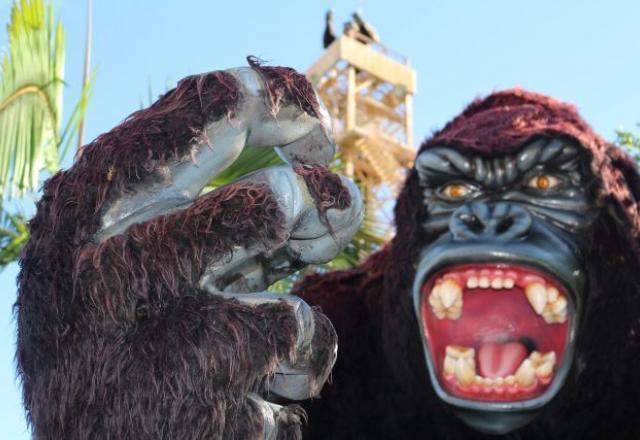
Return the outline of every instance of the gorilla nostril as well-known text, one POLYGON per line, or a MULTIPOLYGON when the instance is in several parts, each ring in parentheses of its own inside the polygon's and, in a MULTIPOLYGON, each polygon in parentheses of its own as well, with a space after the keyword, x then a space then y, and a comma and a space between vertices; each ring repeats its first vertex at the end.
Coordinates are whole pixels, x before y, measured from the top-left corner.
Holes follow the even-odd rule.
POLYGON ((506 216, 508 217, 505 217, 499 221, 496 227, 496 233, 498 234, 502 234, 506 232, 513 226, 514 222, 514 218, 510 216, 506 216))
POLYGON ((483 223, 476 215, 470 214, 465 214, 461 216, 461 219, 466 226, 471 231, 475 233, 480 233, 485 229, 485 225, 483 223))
POLYGON ((517 205, 504 203, 493 205, 489 205, 485 203, 477 203, 472 205, 464 205, 458 208, 451 217, 449 228, 456 240, 479 240, 496 239, 502 241, 506 241, 514 239, 521 239, 526 236, 531 226, 531 216, 527 209, 517 205))

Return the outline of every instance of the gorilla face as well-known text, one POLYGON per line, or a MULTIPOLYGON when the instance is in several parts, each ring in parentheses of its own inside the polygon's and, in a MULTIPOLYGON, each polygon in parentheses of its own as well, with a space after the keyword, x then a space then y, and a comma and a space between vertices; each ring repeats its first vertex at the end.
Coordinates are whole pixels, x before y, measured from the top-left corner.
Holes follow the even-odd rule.
POLYGON ((477 430, 490 433, 505 433, 528 423, 540 408, 549 402, 563 386, 573 359, 575 338, 583 307, 583 299, 587 290, 584 251, 586 247, 585 233, 596 217, 595 180, 589 171, 589 156, 571 140, 539 137, 511 153, 489 156, 450 146, 432 146, 421 153, 416 162, 427 220, 422 225, 430 241, 419 257, 413 291, 413 304, 420 327, 425 355, 432 384, 440 398, 450 405, 463 421, 477 430))

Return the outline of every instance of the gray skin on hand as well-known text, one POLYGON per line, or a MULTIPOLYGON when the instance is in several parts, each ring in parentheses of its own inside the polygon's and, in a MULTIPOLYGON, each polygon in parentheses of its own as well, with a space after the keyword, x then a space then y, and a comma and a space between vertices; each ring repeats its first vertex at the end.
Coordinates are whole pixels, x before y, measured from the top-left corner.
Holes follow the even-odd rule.
POLYGON ((241 178, 248 182, 267 185, 273 193, 284 216, 288 240, 278 249, 268 249, 257 240, 253 247, 235 247, 230 258, 209 265, 197 286, 213 294, 236 300, 252 306, 283 301, 293 309, 298 325, 298 332, 293 362, 280 361, 273 374, 266 378, 260 392, 246 396, 257 406, 264 417, 264 437, 269 439, 277 437, 277 416, 282 407, 265 400, 267 394, 296 400, 305 399, 317 395, 327 378, 335 361, 337 345, 328 348, 334 354, 320 373, 310 374, 310 365, 315 361, 312 346, 315 324, 314 311, 299 297, 264 292, 268 285, 311 263, 322 263, 333 259, 350 240, 362 223, 363 209, 361 196, 355 184, 346 178, 340 178, 350 193, 351 203, 345 210, 329 209, 326 213, 326 221, 322 221, 305 181, 290 167, 294 163, 328 165, 335 152, 335 147, 328 113, 320 101, 319 118, 313 117, 294 105, 283 106, 274 116, 265 99, 265 86, 260 75, 252 68, 237 68, 226 71, 236 78, 242 97, 233 117, 220 119, 206 126, 201 141, 193 146, 191 156, 168 166, 162 170, 162 179, 145 183, 109 202, 101 217, 101 226, 94 238, 98 243, 126 231, 130 226, 189 207, 199 196, 209 181, 233 162, 247 144, 256 147, 275 147, 287 165, 264 169, 241 178))

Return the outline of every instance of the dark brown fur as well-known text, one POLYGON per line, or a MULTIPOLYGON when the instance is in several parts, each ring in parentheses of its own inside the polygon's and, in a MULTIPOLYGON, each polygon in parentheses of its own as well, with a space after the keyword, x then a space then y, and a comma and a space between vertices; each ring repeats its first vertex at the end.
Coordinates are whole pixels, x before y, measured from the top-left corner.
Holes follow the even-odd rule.
POLYGON ((331 172, 323 166, 315 165, 310 165, 294 164, 293 169, 297 174, 303 177, 317 208, 320 220, 329 230, 334 237, 334 232, 327 218, 327 209, 345 209, 351 206, 351 197, 347 188, 343 186, 339 176, 331 172))
POLYGON ((246 60, 252 68, 262 77, 266 87, 267 93, 265 97, 267 100, 267 105, 271 110, 274 115, 283 107, 289 104, 293 104, 315 118, 319 118, 319 105, 315 91, 305 76, 291 68, 278 66, 265 66, 263 62, 256 57, 250 56, 246 60))

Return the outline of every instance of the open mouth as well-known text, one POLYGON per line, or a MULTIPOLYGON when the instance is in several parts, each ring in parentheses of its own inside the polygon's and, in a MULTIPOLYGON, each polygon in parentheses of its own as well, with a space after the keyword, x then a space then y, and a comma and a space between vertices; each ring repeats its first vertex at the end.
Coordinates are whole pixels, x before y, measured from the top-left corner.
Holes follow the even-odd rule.
POLYGON ((451 266, 428 278, 421 288, 421 313, 424 330, 439 381, 446 392, 453 396, 465 399, 495 402, 511 402, 535 398, 545 393, 563 362, 572 315, 568 300, 567 289, 550 275, 528 267, 492 263, 451 266))

